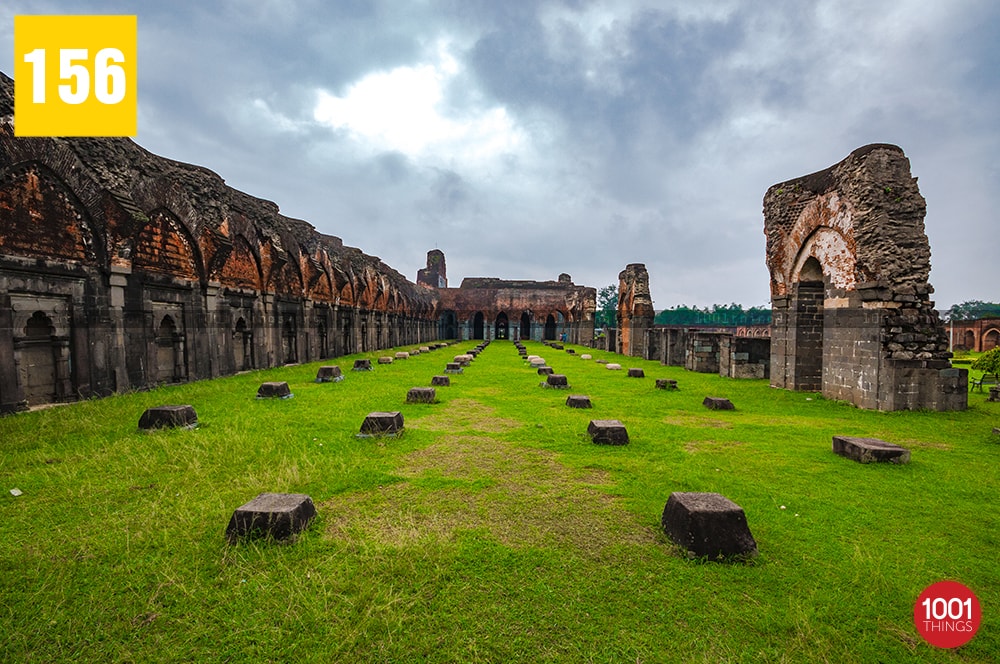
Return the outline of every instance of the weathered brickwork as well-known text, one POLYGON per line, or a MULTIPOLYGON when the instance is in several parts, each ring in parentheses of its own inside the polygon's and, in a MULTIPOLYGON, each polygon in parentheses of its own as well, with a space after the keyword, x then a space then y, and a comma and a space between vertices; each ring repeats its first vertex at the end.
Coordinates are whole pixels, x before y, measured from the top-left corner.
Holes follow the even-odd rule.
POLYGON ((952 343, 953 350, 966 350, 980 352, 988 351, 1000 346, 1000 319, 992 318, 970 321, 956 321, 948 325, 948 330, 952 343))
MULTIPOLYGON (((561 274, 557 281, 506 280, 488 277, 465 278, 459 288, 434 288, 439 337, 449 339, 508 339, 557 340, 565 337, 567 342, 589 345, 593 342, 596 288, 574 285, 569 274, 561 274)), ((427 267, 418 272, 418 283, 429 286, 433 283, 446 283, 444 253, 434 249, 427 255, 427 267)))
POLYGON ((639 357, 645 357, 645 331, 652 327, 655 314, 650 293, 648 273, 644 264, 628 264, 619 275, 619 291, 618 295, 616 351, 620 354, 639 357))
POLYGON ((772 186, 764 197, 765 231, 773 310, 771 345, 771 385, 791 389, 821 391, 826 397, 848 401, 861 407, 883 410, 919 409, 954 410, 967 407, 966 370, 951 369, 947 332, 929 298, 933 290, 929 283, 930 251, 924 229, 925 203, 901 148, 879 144, 859 148, 841 162, 821 172, 772 186))
POLYGON ((219 176, 206 169, 157 157, 126 139, 83 139, 14 138, 13 131, 13 82, 0 73, 0 411, 199 378, 437 339, 439 325, 434 293, 412 283, 379 260, 315 230, 309 223, 281 216, 276 205, 227 187, 219 176))

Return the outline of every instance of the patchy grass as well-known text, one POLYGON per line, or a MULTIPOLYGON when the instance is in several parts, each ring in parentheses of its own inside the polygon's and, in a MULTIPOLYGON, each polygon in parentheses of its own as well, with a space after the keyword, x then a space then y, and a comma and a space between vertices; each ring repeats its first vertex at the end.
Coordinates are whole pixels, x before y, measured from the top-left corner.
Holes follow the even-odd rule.
POLYGON ((808 394, 770 389, 765 381, 734 381, 578 347, 577 351, 646 370, 643 380, 532 342, 526 345, 569 379, 571 390, 547 390, 507 342, 495 342, 447 387, 437 388, 438 404, 405 404, 407 389, 424 385, 470 342, 362 372, 350 372, 355 356, 337 359, 347 377, 342 383, 313 384, 317 364, 269 370, 0 418, 0 661, 457 661, 732 662, 781 661, 989 662, 1000 658, 1000 568, 995 564, 1000 518, 992 506, 1000 488, 1000 406, 973 392, 966 413, 873 413, 808 394), (743 506, 761 553, 750 565, 693 562, 664 539, 658 525, 671 491, 718 491, 743 506), (222 535, 232 510, 264 490, 309 493, 320 511, 314 524, 291 544, 250 542, 228 547, 222 535), (923 587, 942 579, 957 579, 976 591, 985 613, 978 636, 955 652, 924 644, 912 623, 913 604, 923 587), (831 454, 833 434, 874 436, 912 448, 914 460, 908 466, 859 465, 831 454), (146 406, 191 402, 202 424, 193 431, 139 432, 135 424, 146 406), (356 439, 363 416, 373 410, 401 410, 408 431, 397 439, 356 439), (590 419, 620 419, 628 429, 632 443, 619 448, 592 445, 584 432, 590 419), (256 401, 256 387, 265 380, 288 380, 295 397, 284 401, 256 401), (730 398, 736 411, 709 411, 700 404, 705 395, 730 398), (567 394, 590 395, 594 409, 568 409, 564 404, 567 394), (676 378, 679 391, 654 390, 654 378, 676 378))

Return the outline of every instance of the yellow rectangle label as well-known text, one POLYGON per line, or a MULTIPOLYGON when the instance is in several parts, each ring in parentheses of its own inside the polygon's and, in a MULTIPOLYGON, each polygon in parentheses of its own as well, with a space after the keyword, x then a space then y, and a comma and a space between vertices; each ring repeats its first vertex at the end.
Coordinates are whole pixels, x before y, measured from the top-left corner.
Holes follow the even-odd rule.
POLYGON ((17 15, 15 19, 14 41, 15 107, 14 128, 16 136, 135 136, 137 127, 137 16, 53 15, 17 15))

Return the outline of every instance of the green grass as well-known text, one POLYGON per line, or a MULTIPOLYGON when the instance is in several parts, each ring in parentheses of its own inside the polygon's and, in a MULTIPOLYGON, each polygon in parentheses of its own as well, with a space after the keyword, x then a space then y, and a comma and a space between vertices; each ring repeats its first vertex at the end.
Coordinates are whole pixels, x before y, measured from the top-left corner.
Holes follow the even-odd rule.
POLYGON ((343 383, 313 384, 317 364, 269 370, 31 412, 0 420, 0 661, 633 662, 986 662, 1000 659, 1000 564, 1000 513, 995 507, 1000 484, 1000 406, 973 392, 965 413, 872 413, 810 394, 771 389, 765 381, 736 381, 576 347, 583 352, 646 370, 643 380, 529 341, 528 348, 570 379, 570 391, 544 389, 508 342, 494 342, 429 405, 405 404, 407 388, 426 385, 468 342, 365 372, 350 372, 355 356, 332 360, 346 371, 343 383), (748 565, 690 561, 660 533, 658 520, 672 491, 718 491, 743 506, 761 554, 748 565), (939 650, 923 642, 912 623, 913 605, 923 587, 943 579, 958 580, 975 590, 983 608, 982 626, 972 642, 956 650, 939 650), (223 533, 233 509, 264 491, 309 493, 318 506, 318 519, 291 544, 260 541, 227 546, 223 533), (833 434, 874 436, 912 448, 911 465, 859 465, 830 452, 833 434), (197 430, 138 431, 137 419, 150 405, 194 404, 201 423, 197 430), (362 418, 372 410, 402 410, 407 433, 393 439, 357 439, 362 418), (592 445, 585 434, 589 419, 619 419, 627 426, 632 443, 619 448, 592 445), (288 380, 294 394, 291 400, 259 401, 253 395, 264 380, 288 380), (700 404, 705 395, 731 398, 737 411, 711 412, 700 404), (566 408, 566 393, 590 395, 593 410, 566 408), (676 393, 653 389, 657 377, 679 380, 676 393))

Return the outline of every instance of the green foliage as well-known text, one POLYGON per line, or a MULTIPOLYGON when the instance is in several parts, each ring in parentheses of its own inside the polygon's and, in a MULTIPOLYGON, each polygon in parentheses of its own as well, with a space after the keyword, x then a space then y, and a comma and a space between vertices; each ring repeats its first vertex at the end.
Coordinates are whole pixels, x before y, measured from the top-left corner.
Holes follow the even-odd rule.
POLYGON ((659 312, 654 320, 655 324, 668 325, 708 325, 731 326, 742 325, 771 324, 771 308, 763 306, 756 306, 745 310, 741 304, 733 303, 729 305, 721 305, 717 304, 703 309, 681 305, 659 312))
POLYGON ((1000 346, 984 353, 974 360, 970 366, 973 369, 986 373, 1000 375, 1000 346))
POLYGON ((977 320, 985 318, 1000 318, 1000 304, 996 303, 973 300, 953 305, 943 316, 944 320, 953 321, 977 320))
POLYGON ((617 326, 618 286, 614 284, 598 289, 597 298, 597 309, 595 315, 595 327, 604 329, 617 326))
MULTIPOLYGON (((471 341, 346 376, 342 383, 313 383, 318 364, 285 367, 0 417, 0 662, 875 662, 989 662, 1000 653, 1000 596, 1000 568, 994 563, 1000 512, 988 508, 1000 491, 1000 447, 989 433, 1000 415, 1000 406, 975 393, 966 412, 870 412, 808 394, 771 389, 766 381, 737 381, 576 346, 576 356, 527 341, 528 354, 539 354, 595 405, 590 411, 565 407, 566 391, 546 389, 509 343, 494 342, 438 394, 439 404, 405 404, 407 389, 428 383, 453 356, 475 345, 471 341), (692 562, 663 537, 658 521, 672 491, 717 491, 743 507, 761 555, 749 565, 692 562), (925 586, 945 578, 971 586, 984 609, 979 634, 954 652, 924 644, 913 625, 914 602, 925 586), (308 493, 317 504, 318 519, 291 544, 252 541, 228 547, 223 532, 234 509, 263 491, 308 493), (911 448, 914 462, 905 466, 861 465, 831 454, 832 434, 876 437, 911 448), (137 420, 146 407, 174 403, 194 404, 201 423, 196 430, 137 431, 137 420), (355 438, 363 416, 373 410, 401 410, 407 435, 387 440, 355 438), (619 449, 593 445, 585 434, 589 419, 620 419, 632 441, 619 449), (255 400, 260 382, 288 380, 293 400, 255 400), (579 356, 583 353, 644 370, 648 378, 634 379, 579 356), (706 394, 731 399, 737 411, 709 411, 700 404, 706 394), (678 391, 654 390, 655 378, 677 379, 678 391)), ((354 355, 325 362, 350 369, 354 355)))

